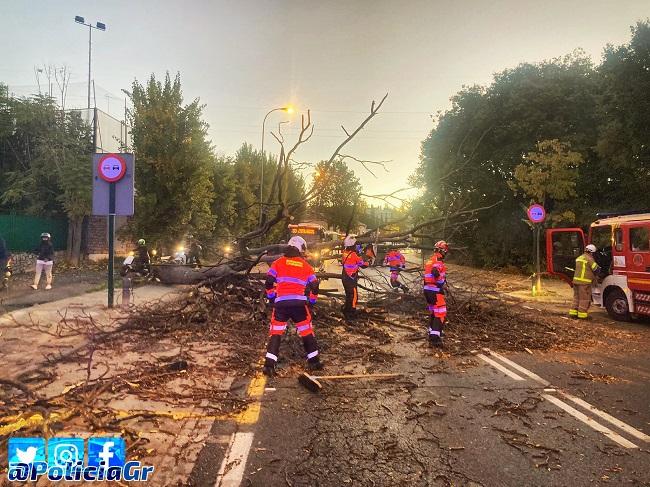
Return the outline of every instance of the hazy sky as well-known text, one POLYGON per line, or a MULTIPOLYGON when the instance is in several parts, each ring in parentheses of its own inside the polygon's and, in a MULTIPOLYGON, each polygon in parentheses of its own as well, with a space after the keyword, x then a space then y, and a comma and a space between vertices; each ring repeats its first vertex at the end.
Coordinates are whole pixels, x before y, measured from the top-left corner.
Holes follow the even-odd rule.
MULTIPOLYGON (((87 29, 74 23, 75 14, 107 24, 107 32, 93 32, 93 76, 98 86, 117 96, 135 79, 144 80, 152 73, 180 72, 186 100, 198 97, 206 104, 205 114, 215 148, 230 155, 246 140, 259 148, 262 118, 269 109, 291 103, 301 111, 311 107, 315 130, 314 138, 296 155, 299 160, 316 161, 328 157, 342 139, 341 123, 352 129, 367 113, 371 100, 390 94, 382 112, 345 151, 362 159, 392 160, 390 173, 377 172, 377 180, 355 163, 351 165, 370 193, 388 192, 407 186, 407 178, 417 166, 421 142, 432 127, 430 114, 449 106, 449 98, 465 84, 488 83, 493 73, 525 61, 533 62, 563 55, 580 46, 597 61, 606 43, 622 44, 630 38, 629 26, 650 16, 650 0, 401 0, 234 0, 230 1, 112 0, 0 0, 0 45, 4 46, 0 64, 0 79, 21 95, 35 84, 34 64, 67 64, 72 71, 70 104, 85 104, 85 85, 87 74, 87 29)), ((98 90, 98 107, 116 113, 121 101, 106 98, 104 90, 98 90)), ((268 130, 290 117, 276 112, 269 117, 268 130)), ((300 124, 296 115, 286 131, 289 142, 300 124)), ((267 135, 264 148, 275 151, 277 144, 267 135)))

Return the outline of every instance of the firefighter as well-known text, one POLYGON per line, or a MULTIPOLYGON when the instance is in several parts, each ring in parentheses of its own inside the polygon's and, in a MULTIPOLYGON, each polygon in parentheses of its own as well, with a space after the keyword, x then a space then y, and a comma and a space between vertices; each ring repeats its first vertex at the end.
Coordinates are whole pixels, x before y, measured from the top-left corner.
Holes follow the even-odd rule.
POLYGON ((367 268, 369 264, 358 253, 356 247, 356 238, 353 236, 349 236, 344 239, 344 250, 342 254, 342 282, 345 292, 346 297, 343 311, 344 317, 348 320, 353 320, 356 316, 356 308, 358 300, 358 273, 360 268, 367 268))
POLYGON ((406 261, 404 256, 397 247, 392 247, 389 252, 385 257, 384 263, 390 267, 390 282, 393 289, 402 289, 405 293, 408 292, 408 287, 401 283, 399 280, 400 271, 405 268, 406 261))
POLYGON ((299 335, 302 339, 309 370, 319 370, 323 368, 320 361, 318 348, 312 325, 311 307, 316 303, 319 286, 319 282, 310 264, 302 257, 308 248, 303 237, 295 236, 288 241, 288 247, 283 256, 273 262, 268 272, 265 285, 267 298, 273 309, 270 326, 270 337, 268 342, 263 373, 270 377, 275 376, 275 369, 278 359, 282 336, 286 331, 288 320, 292 320, 299 335))
POLYGON ((437 347, 443 347, 443 326, 446 320, 446 302, 444 292, 444 287, 446 283, 446 267, 444 263, 444 259, 449 250, 449 246, 445 241, 441 240, 435 244, 433 254, 425 266, 424 281, 424 294, 430 315, 428 327, 428 331, 429 345, 437 347))
POLYGON ((594 244, 590 244, 585 247, 585 252, 576 259, 573 281, 574 299, 573 306, 569 311, 569 316, 573 319, 588 319, 588 311, 591 301, 591 287, 595 278, 601 274, 601 269, 595 261, 593 255, 597 250, 594 244))

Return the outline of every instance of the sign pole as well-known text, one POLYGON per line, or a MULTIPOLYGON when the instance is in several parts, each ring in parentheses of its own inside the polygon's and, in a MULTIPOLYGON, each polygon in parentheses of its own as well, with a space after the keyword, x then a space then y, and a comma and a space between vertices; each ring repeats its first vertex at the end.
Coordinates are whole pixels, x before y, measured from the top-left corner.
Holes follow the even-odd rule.
POLYGON ((115 182, 111 182, 109 185, 109 204, 108 227, 108 252, 109 256, 108 267, 108 307, 113 309, 114 303, 114 249, 115 217, 116 207, 115 198, 116 193, 115 182))

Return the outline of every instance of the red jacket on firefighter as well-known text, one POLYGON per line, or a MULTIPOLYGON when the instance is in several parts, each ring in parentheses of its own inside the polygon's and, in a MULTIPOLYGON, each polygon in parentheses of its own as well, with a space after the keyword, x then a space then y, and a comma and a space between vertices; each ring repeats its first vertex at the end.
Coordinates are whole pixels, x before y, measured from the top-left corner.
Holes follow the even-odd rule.
POLYGON ((266 287, 267 298, 277 303, 285 301, 309 301, 311 305, 316 302, 318 291, 318 280, 311 265, 301 256, 289 257, 285 255, 276 260, 271 266, 267 274, 266 287))
POLYGON ((359 270, 363 268, 367 268, 369 264, 354 250, 350 249, 351 250, 343 250, 342 257, 343 273, 352 279, 356 279, 358 275, 359 270))
POLYGON ((436 292, 439 292, 444 285, 446 280, 446 267, 443 260, 443 255, 439 252, 434 252, 434 253, 426 264, 425 266, 424 279, 424 289, 436 292))
POLYGON ((391 269, 391 271, 401 269, 405 267, 406 261, 404 256, 399 250, 395 249, 389 251, 385 258, 385 262, 391 269))

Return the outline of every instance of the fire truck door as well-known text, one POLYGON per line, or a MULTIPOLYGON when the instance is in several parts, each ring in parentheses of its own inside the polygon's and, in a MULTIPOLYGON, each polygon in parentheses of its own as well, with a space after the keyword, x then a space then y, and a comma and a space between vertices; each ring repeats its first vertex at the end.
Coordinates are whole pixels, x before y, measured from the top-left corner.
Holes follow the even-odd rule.
POLYGON ((626 250, 626 254, 628 282, 629 287, 634 290, 646 291, 650 291, 650 223, 630 224, 628 243, 626 250))
POLYGON ((547 273, 557 276, 571 285, 575 268, 575 259, 583 253, 585 245, 585 239, 583 231, 579 228, 561 228, 559 229, 550 229, 546 231, 547 273))

